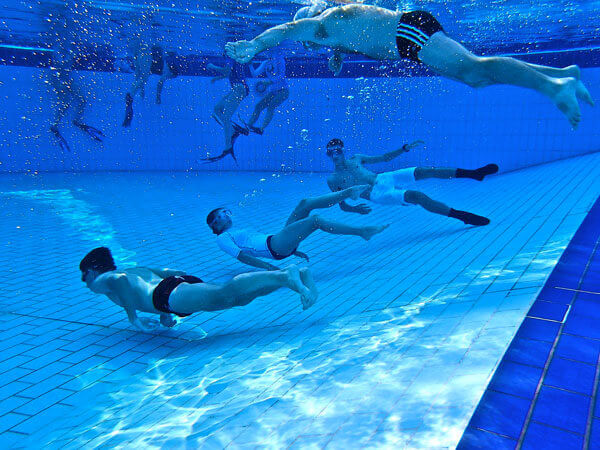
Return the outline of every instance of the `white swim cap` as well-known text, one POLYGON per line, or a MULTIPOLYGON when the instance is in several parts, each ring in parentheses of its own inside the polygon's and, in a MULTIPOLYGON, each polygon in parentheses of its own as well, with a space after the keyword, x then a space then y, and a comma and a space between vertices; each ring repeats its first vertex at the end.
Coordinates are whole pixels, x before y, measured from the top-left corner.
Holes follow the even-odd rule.
POLYGON ((311 18, 317 16, 323 12, 327 7, 327 2, 320 0, 318 0, 313 2, 310 6, 303 7, 298 10, 295 15, 293 20, 296 21, 302 19, 311 18))

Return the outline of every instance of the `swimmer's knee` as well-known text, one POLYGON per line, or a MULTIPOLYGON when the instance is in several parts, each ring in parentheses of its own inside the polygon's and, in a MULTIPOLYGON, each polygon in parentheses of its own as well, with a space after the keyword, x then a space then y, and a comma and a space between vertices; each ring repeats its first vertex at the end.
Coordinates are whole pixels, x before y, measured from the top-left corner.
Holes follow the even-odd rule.
POLYGON ((471 87, 476 88, 484 87, 490 85, 492 83, 488 75, 490 68, 490 58, 484 57, 479 57, 474 55, 470 55, 464 58, 463 63, 461 67, 462 79, 463 82, 471 87))
POLYGON ((425 194, 421 192, 413 190, 406 190, 404 196, 404 201, 408 203, 415 204, 419 204, 423 202, 426 198, 425 194))
POLYGON ((307 199, 303 199, 301 200, 300 200, 296 208, 297 212, 298 211, 304 212, 310 209, 310 201, 307 199))
POLYGON ((319 214, 315 214, 306 219, 311 221, 311 223, 315 229, 320 228, 322 225, 322 218, 319 214))

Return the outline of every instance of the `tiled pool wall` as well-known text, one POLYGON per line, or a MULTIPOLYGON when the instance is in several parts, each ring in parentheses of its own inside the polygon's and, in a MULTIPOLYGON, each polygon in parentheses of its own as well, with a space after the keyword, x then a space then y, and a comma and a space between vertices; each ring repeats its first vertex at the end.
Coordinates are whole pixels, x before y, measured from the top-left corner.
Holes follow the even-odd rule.
MULTIPOLYGON (((178 170, 328 171, 330 164, 323 151, 324 144, 333 137, 343 138, 349 152, 375 153, 387 151, 409 141, 421 139, 426 142, 426 148, 401 157, 392 164, 395 168, 409 165, 474 166, 494 161, 505 171, 600 150, 600 109, 582 105, 583 120, 578 130, 573 131, 567 121, 548 99, 537 93, 509 86, 494 86, 477 90, 439 77, 290 79, 290 98, 280 109, 264 136, 241 137, 236 146, 238 165, 229 158, 212 165, 201 165, 197 158, 223 151, 222 130, 211 117, 213 105, 229 90, 227 80, 211 84, 209 77, 185 76, 166 82, 161 106, 153 103, 157 76, 150 77, 145 100, 136 97, 134 122, 128 130, 121 127, 124 111, 124 96, 133 79, 133 74, 83 71, 76 73, 89 97, 84 121, 103 130, 106 136, 104 145, 94 142, 64 119, 61 128, 73 151, 63 154, 49 131, 54 97, 46 81, 47 69, 15 66, 0 66, 0 96, 6 110, 0 119, 0 172, 27 171, 178 170)), ((593 96, 600 99, 600 68, 583 69, 583 77, 593 96)), ((250 95, 238 111, 242 118, 249 117, 255 98, 250 95)))
POLYGON ((597 325, 600 317, 600 297, 597 291, 600 277, 600 198, 586 217, 553 270, 506 352, 466 429, 458 448, 537 449, 600 448, 600 409, 597 399, 600 363, 600 332, 597 325))

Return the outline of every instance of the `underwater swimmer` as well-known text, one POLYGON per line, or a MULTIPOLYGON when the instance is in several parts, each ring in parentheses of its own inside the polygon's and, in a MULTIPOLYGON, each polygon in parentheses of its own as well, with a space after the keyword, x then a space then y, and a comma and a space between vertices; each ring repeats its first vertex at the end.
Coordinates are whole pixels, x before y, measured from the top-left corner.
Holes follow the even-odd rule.
POLYGON ((51 125, 50 130, 55 137, 59 146, 64 151, 71 151, 69 144, 60 132, 59 127, 60 123, 65 116, 70 107, 74 107, 74 115, 73 124, 97 142, 102 142, 104 137, 102 131, 94 127, 83 122, 83 117, 86 104, 86 100, 82 89, 77 79, 73 76, 72 69, 74 58, 72 50, 64 42, 59 42, 53 49, 50 71, 48 80, 56 95, 56 101, 54 105, 54 117, 51 125))
POLYGON ((581 117, 578 98, 593 106, 594 102, 580 79, 580 69, 576 66, 558 68, 529 64, 510 57, 478 57, 448 36, 438 21, 427 11, 398 12, 371 5, 354 4, 329 8, 321 4, 300 8, 292 22, 272 27, 250 41, 243 40, 226 44, 226 53, 239 62, 248 63, 257 54, 289 40, 332 48, 334 53, 329 62, 330 68, 338 74, 345 54, 358 53, 377 60, 389 60, 406 59, 422 63, 442 76, 462 82, 472 87, 482 87, 498 84, 506 84, 532 89, 550 98, 569 121, 573 128, 577 127, 581 117))
POLYGON ((125 311, 131 324, 141 331, 153 331, 161 326, 172 327, 177 323, 172 314, 183 317, 202 311, 215 311, 246 305, 255 299, 273 292, 282 287, 290 289, 300 294, 303 308, 308 308, 316 301, 318 294, 309 270, 291 266, 283 270, 269 272, 249 273, 238 275, 222 285, 205 283, 200 279, 177 270, 140 267, 117 270, 110 250, 104 246, 89 252, 80 263, 82 279, 92 292, 105 295, 125 311), (150 318, 137 316, 137 311, 160 315, 160 321, 150 318))
POLYGON ((219 101, 214 107, 212 116, 218 124, 223 127, 225 148, 220 155, 201 159, 209 163, 215 162, 229 155, 237 162, 234 150, 234 145, 237 139, 241 135, 249 135, 249 130, 234 122, 232 118, 242 102, 249 94, 250 90, 248 85, 246 79, 250 74, 248 66, 229 59, 228 63, 223 66, 219 66, 211 63, 207 64, 207 68, 219 74, 211 79, 211 84, 222 79, 228 79, 230 86, 230 90, 219 101))
POLYGON ((389 225, 356 227, 337 222, 315 215, 309 216, 314 209, 328 208, 349 198, 358 199, 360 194, 370 186, 354 186, 336 193, 301 200, 289 217, 284 228, 274 235, 265 235, 252 230, 234 228, 230 211, 223 208, 218 208, 210 212, 207 217, 207 223, 217 238, 217 243, 221 249, 243 263, 259 268, 269 270, 280 270, 277 266, 263 261, 258 258, 265 258, 273 260, 282 260, 294 255, 308 260, 308 256, 297 250, 298 246, 315 231, 319 230, 332 234, 358 236, 367 240, 386 229, 389 225))
POLYGON ((267 127, 271 122, 278 107, 288 99, 289 95, 289 88, 285 77, 286 73, 286 65, 285 60, 278 52, 274 56, 263 62, 255 69, 250 66, 250 71, 255 78, 261 75, 266 75, 268 81, 260 81, 256 84, 255 89, 262 98, 256 103, 252 114, 246 126, 251 131, 257 134, 262 135, 267 127), (255 126, 261 114, 261 113, 266 110, 262 125, 259 127, 255 126))
MULTIPOLYGON (((423 143, 419 141, 403 145, 400 149, 377 156, 372 156, 357 154, 349 158, 345 158, 343 142, 339 139, 332 139, 327 145, 327 154, 331 159, 335 167, 334 173, 330 175, 327 181, 330 188, 334 192, 346 189, 351 186, 368 184, 370 188, 363 191, 361 197, 376 203, 387 205, 418 205, 431 212, 460 220, 469 225, 476 225, 480 226, 489 224, 490 219, 471 213, 453 209, 442 203, 434 200, 419 191, 412 189, 417 181, 429 178, 449 179, 454 178, 469 178, 481 181, 487 176, 498 172, 498 165, 490 164, 475 170, 448 168, 411 167, 389 172, 377 174, 366 169, 363 165, 390 161, 403 153, 407 152, 423 143)), ((343 211, 364 214, 368 214, 371 210, 366 204, 352 206, 343 201, 338 204, 343 211)))
POLYGON ((145 87, 149 79, 150 75, 159 75, 160 78, 157 84, 156 93, 156 104, 161 104, 162 100, 162 91, 166 80, 177 78, 184 68, 185 60, 173 52, 167 52, 160 46, 156 45, 150 46, 146 43, 141 42, 136 48, 134 58, 134 70, 135 68, 134 82, 126 94, 125 102, 126 104, 125 117, 122 124, 123 127, 130 127, 134 115, 133 104, 135 96, 139 91, 142 98, 145 96, 145 87))

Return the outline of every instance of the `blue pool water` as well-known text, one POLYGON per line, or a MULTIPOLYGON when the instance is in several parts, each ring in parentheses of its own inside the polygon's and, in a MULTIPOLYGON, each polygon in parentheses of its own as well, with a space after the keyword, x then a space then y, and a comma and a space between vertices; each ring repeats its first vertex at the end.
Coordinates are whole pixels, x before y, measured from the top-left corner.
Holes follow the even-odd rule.
MULTIPOLYGON (((223 129, 210 115, 230 89, 228 80, 212 82, 207 63, 222 64, 224 43, 247 38, 288 19, 309 1, 64 2, 44 0, 38 2, 6 1, 0 12, 0 94, 7 113, 0 116, 0 212, 0 443, 3 448, 457 448, 593 448, 597 447, 598 335, 592 320, 597 314, 596 233, 600 159, 599 109, 581 103, 582 121, 575 131, 550 100, 536 92, 504 85, 476 89, 438 76, 423 65, 401 61, 375 61, 353 54, 337 78, 327 70, 327 51, 316 53, 288 41, 282 47, 290 96, 278 108, 263 135, 240 136, 234 145, 237 161, 229 156, 209 165, 202 160, 225 150, 223 129), (418 189, 444 204, 490 217, 491 224, 476 228, 414 206, 377 205, 366 215, 350 214, 335 207, 318 211, 322 217, 356 227, 390 223, 390 228, 369 240, 316 232, 299 246, 311 259, 270 260, 283 268, 292 263, 311 269, 320 295, 316 304, 304 311, 297 293, 282 289, 242 307, 193 314, 171 329, 136 331, 121 307, 85 288, 78 266, 82 256, 97 246, 110 247, 118 267, 173 267, 218 285, 252 269, 222 251, 206 223, 206 214, 215 207, 231 209, 235 222, 267 234, 277 233, 300 200, 329 193, 327 178, 334 167, 324 148, 331 138, 342 138, 349 154, 379 155, 419 139, 424 145, 397 158, 370 166, 377 173, 409 167, 477 167, 496 162, 500 172, 480 182, 467 179, 429 179, 418 182, 418 189), (150 75, 144 97, 135 96, 133 123, 124 128, 125 96, 133 83, 134 49, 140 41, 158 43, 186 60, 181 75, 165 82, 160 105, 154 102, 158 76, 150 75), (50 128, 61 103, 51 76, 60 45, 68 46, 74 59, 72 77, 86 101, 82 122, 102 130, 101 143, 72 123, 75 106, 58 122, 67 150, 50 128), (558 281, 562 288, 588 291, 568 298, 555 293, 558 281)), ((447 1, 399 2, 366 2, 394 10, 425 9, 437 16, 447 33, 481 55, 515 55, 529 63, 581 67, 581 78, 594 98, 600 98, 600 59, 596 41, 600 2, 447 1)), ((250 92, 232 118, 242 125, 262 98, 255 90, 259 77, 249 77, 250 92)))

